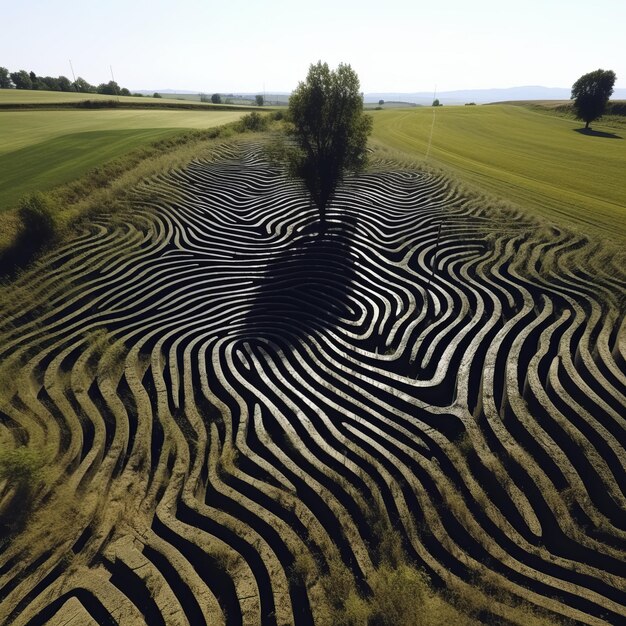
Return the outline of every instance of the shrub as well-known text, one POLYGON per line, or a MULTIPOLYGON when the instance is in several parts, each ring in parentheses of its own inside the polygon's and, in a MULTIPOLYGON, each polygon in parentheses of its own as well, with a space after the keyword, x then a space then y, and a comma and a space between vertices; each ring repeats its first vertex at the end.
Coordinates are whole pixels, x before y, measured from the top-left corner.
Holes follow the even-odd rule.
POLYGON ((49 242, 54 238, 55 232, 55 225, 53 215, 52 217, 51 203, 45 195, 41 193, 35 193, 22 199, 20 203, 18 214, 22 224, 22 237, 29 239, 36 246, 40 246, 49 242))
POLYGON ((238 125, 238 129, 241 132, 249 131, 256 132, 261 132, 267 129, 268 125, 268 117, 255 111, 242 117, 238 125))
POLYGON ((0 274, 11 275, 18 268, 24 267, 34 260, 37 254, 54 242, 57 232, 54 216, 53 203, 47 194, 36 193, 22 198, 17 214, 19 225, 19 230, 12 244, 0 252, 0 274))
POLYGON ((424 574, 412 567, 405 565, 395 568, 384 565, 377 570, 370 581, 373 593, 370 603, 371 614, 368 621, 368 626, 416 626, 424 623, 425 601, 428 589, 428 582, 424 574))
POLYGON ((96 109, 110 108, 114 108, 118 107, 120 103, 116 100, 87 100, 83 101, 80 101, 74 104, 77 108, 96 109))

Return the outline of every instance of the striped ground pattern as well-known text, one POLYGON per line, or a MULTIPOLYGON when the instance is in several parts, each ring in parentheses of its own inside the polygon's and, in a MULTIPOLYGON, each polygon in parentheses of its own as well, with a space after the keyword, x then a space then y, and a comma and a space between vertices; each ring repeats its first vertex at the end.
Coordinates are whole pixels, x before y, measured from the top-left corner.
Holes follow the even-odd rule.
POLYGON ((591 625, 623 623, 626 609, 625 332, 623 268, 593 249, 581 266, 582 240, 553 228, 541 228, 511 211, 492 218, 476 201, 463 200, 445 180, 429 173, 377 170, 346 182, 333 202, 326 231, 319 232, 315 212, 297 185, 263 160, 257 146, 247 145, 150 181, 138 190, 131 221, 102 215, 5 290, 0 331, 3 395, 0 416, 0 444, 5 450, 27 445, 47 460, 33 492, 7 480, 0 482, 0 512, 7 537, 30 496, 34 507, 18 533, 0 543, 0 622, 10 624, 322 625, 324 596, 320 580, 333 562, 346 565, 363 594, 377 564, 371 511, 379 512, 400 535, 406 554, 440 589, 482 597, 490 620, 506 624, 506 604, 527 603, 546 615, 591 625))

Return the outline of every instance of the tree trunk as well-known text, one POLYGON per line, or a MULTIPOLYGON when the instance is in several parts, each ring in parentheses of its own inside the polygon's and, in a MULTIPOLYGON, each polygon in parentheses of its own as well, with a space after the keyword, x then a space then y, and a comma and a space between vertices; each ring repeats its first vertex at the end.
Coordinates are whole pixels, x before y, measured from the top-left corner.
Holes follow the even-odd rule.
POLYGON ((326 207, 327 206, 323 205, 319 207, 320 221, 320 230, 321 232, 325 231, 326 227, 326 207))
POLYGON ((587 121, 586 120, 586 124, 585 129, 588 129, 589 127, 589 123, 591 122, 587 121))

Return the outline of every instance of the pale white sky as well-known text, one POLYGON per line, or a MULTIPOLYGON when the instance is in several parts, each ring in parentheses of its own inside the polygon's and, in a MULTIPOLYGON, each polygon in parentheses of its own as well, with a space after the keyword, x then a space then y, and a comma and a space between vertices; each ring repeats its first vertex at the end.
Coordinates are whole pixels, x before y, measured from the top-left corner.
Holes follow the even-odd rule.
POLYGON ((363 92, 402 92, 463 89, 535 85, 569 88, 580 75, 596 69, 613 69, 617 75, 616 87, 626 87, 626 2, 622 0, 515 0, 318 0, 303 2, 296 0, 82 0, 1 0, 0 67, 33 70, 39 75, 66 75, 72 79, 68 59, 72 60, 76 74, 95 84, 110 80, 110 64, 118 83, 131 89, 184 89, 211 92, 263 91, 291 91, 306 75, 309 65, 321 59, 333 66, 342 61, 351 64, 360 77, 363 92))

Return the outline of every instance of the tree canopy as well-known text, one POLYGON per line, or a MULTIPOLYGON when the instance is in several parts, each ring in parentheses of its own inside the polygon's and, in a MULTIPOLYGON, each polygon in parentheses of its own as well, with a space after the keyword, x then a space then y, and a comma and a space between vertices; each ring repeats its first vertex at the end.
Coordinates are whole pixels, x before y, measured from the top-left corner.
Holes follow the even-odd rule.
POLYGON ((43 90, 69 92, 94 93, 103 93, 109 95, 130 95, 130 90, 123 88, 122 90, 117 83, 113 81, 101 84, 97 87, 88 83, 85 79, 79 77, 73 82, 67 77, 62 75, 57 77, 49 76, 39 76, 33 71, 20 70, 13 72, 9 72, 5 67, 0 67, 0 88, 11 88, 31 90, 43 90))
POLYGON ((372 118, 363 113, 363 101, 358 77, 350 65, 340 64, 336 70, 330 70, 328 64, 320 61, 310 67, 305 81, 300 83, 289 99, 290 126, 288 133, 294 143, 288 153, 287 160, 291 173, 303 181, 313 201, 319 210, 321 224, 325 224, 326 210, 337 188, 347 171, 359 172, 366 164, 366 150, 367 138, 372 128, 372 118))
POLYGON ((33 85, 29 73, 24 70, 19 70, 21 71, 14 72, 10 74, 11 80, 17 89, 32 89, 33 85))
POLYGON ((78 77, 74 84, 76 91, 80 92, 87 93, 95 92, 96 88, 85 80, 84 78, 78 77))
POLYGON ((120 95, 120 88, 116 81, 111 80, 107 83, 103 83, 97 86, 97 93, 101 94, 110 95, 116 95, 116 96, 120 95))
POLYGON ((220 104, 221 102, 221 95, 218 93, 213 93, 211 97, 211 102, 214 104, 220 104))
POLYGON ((9 73, 8 69, 4 67, 0 67, 0 88, 7 89, 12 87, 12 82, 9 73))
POLYGON ((609 99, 613 92, 613 88, 616 78, 614 71, 599 69, 582 76, 573 84, 571 95, 571 99, 574 99, 574 107, 577 117, 586 123, 585 128, 589 128, 589 124, 603 115, 609 99))

